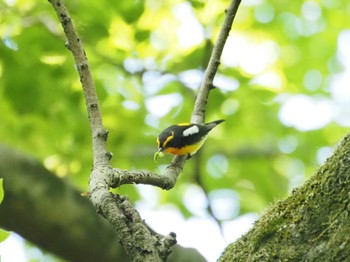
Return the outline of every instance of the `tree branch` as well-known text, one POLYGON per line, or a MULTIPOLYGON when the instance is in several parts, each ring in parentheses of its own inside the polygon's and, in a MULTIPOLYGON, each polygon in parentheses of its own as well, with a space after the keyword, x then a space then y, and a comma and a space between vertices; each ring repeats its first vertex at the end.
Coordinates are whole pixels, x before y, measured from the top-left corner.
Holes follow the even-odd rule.
POLYGON ((205 107, 208 99, 209 93, 214 87, 213 82, 215 76, 220 62, 221 55, 232 26, 235 17, 239 6, 242 0, 232 0, 226 12, 226 17, 223 25, 220 31, 218 38, 214 47, 209 61, 208 66, 205 72, 204 79, 199 90, 196 100, 194 108, 191 119, 191 123, 203 123, 205 116, 205 107))
POLYGON ((137 212, 126 198, 115 196, 109 192, 113 171, 109 163, 111 154, 107 152, 106 144, 108 133, 103 127, 102 119, 95 88, 83 46, 71 20, 68 12, 62 0, 49 0, 56 11, 68 40, 68 47, 72 53, 80 78, 85 98, 92 135, 93 153, 93 169, 90 178, 89 187, 91 200, 98 212, 104 216, 112 225, 117 234, 118 240, 124 247, 133 261, 158 261, 165 260, 171 251, 169 250, 176 242, 174 234, 170 235, 164 239, 154 233, 151 233, 146 225, 137 212))
MULTIPOLYGON (((201 85, 199 89, 191 119, 191 123, 203 123, 205 115, 205 108, 208 98, 210 92, 213 88, 213 81, 219 65, 222 52, 229 34, 241 0, 232 0, 226 12, 226 17, 223 26, 220 31, 218 38, 214 47, 201 85)), ((112 174, 114 183, 112 184, 115 186, 119 186, 123 184, 147 184, 156 186, 168 190, 175 186, 176 180, 183 168, 186 158, 182 156, 175 156, 171 164, 166 168, 165 173, 161 178, 156 174, 146 171, 131 171, 116 169, 113 170, 116 171, 112 174)))
POLYGON ((72 52, 76 67, 80 77, 80 81, 82 85, 85 98, 90 126, 92 133, 94 167, 108 164, 109 160, 109 156, 106 149, 106 145, 107 133, 104 129, 96 91, 84 49, 80 39, 75 29, 68 12, 62 0, 48 0, 53 6, 60 20, 68 41, 66 45, 71 52, 72 52))
MULTIPOLYGON (((156 261, 165 260, 170 252, 170 248, 176 243, 175 234, 171 234, 164 238, 149 231, 146 225, 128 200, 127 198, 114 195, 108 191, 111 186, 116 187, 128 183, 141 183, 155 185, 167 190, 174 187, 177 179, 183 168, 186 158, 183 156, 176 156, 166 170, 164 175, 160 176, 146 171, 129 171, 116 169, 112 169, 109 163, 111 155, 106 148, 106 144, 108 133, 103 127, 102 118, 97 97, 95 88, 84 49, 79 37, 75 29, 68 12, 62 0, 49 0, 56 11, 68 40, 68 47, 72 53, 80 78, 85 98, 92 135, 93 155, 93 169, 91 173, 89 184, 89 188, 91 200, 97 211, 107 219, 112 225, 117 234, 119 240, 134 261, 156 261)), ((232 1, 227 11, 227 15, 223 26, 220 32, 217 43, 214 47, 204 79, 198 94, 191 121, 197 123, 202 123, 204 119, 205 107, 208 98, 209 92, 213 88, 212 82, 218 67, 222 51, 229 33, 231 26, 241 0, 232 1)))
POLYGON ((349 212, 350 208, 350 135, 349 133, 341 142, 332 156, 328 158, 324 165, 301 187, 293 190, 292 194, 287 198, 274 204, 254 225, 250 231, 235 242, 228 246, 218 261, 222 262, 239 261, 347 261, 350 256, 349 244, 350 220, 349 212))

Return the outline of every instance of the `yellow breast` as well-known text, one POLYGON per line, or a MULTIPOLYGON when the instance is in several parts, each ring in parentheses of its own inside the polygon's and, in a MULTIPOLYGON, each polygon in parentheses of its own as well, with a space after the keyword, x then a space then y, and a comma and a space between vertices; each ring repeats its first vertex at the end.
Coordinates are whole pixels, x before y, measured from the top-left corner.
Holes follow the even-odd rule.
POLYGON ((162 152, 166 153, 170 153, 176 155, 185 155, 189 154, 192 155, 196 153, 198 151, 205 141, 207 137, 206 135, 202 140, 197 143, 192 145, 188 145, 180 148, 175 148, 173 147, 167 148, 162 152))

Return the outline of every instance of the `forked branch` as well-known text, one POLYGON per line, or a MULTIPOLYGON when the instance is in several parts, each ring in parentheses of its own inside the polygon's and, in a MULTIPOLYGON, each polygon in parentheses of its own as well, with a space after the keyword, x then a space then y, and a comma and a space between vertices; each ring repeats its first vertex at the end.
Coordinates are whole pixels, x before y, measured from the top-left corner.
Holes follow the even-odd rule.
MULTIPOLYGON (((113 226, 120 242, 131 257, 133 261, 161 261, 166 259, 176 241, 173 232, 164 238, 150 231, 128 199, 109 192, 109 188, 119 186, 123 184, 149 184, 165 189, 171 189, 175 184, 177 179, 183 168, 185 161, 184 157, 175 157, 171 163, 166 169, 164 175, 155 174, 148 171, 133 171, 114 169, 110 166, 109 162, 111 155, 106 148, 108 132, 104 129, 96 91, 84 49, 67 10, 62 0, 49 0, 56 12, 61 23, 68 41, 67 45, 73 56, 80 78, 85 98, 92 135, 93 153, 93 169, 90 177, 89 190, 91 200, 97 211, 107 219, 113 226)), ((232 0, 229 7, 226 11, 227 15, 210 59, 206 73, 198 94, 191 120, 196 123, 202 123, 204 119, 205 107, 209 93, 213 86, 213 80, 220 62, 220 57, 241 0, 232 0)))

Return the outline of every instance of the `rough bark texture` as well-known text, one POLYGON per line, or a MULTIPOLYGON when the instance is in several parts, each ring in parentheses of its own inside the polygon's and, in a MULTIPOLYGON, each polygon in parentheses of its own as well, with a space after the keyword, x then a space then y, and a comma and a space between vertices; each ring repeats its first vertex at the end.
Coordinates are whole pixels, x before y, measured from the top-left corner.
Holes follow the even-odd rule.
MULTIPOLYGON (((116 234, 108 221, 97 215, 93 206, 89 200, 81 196, 79 192, 63 180, 57 177, 44 168, 41 163, 27 156, 0 145, 0 177, 4 178, 4 184, 5 196, 3 202, 0 206, 0 227, 16 232, 33 243, 69 261, 123 261, 127 262, 129 259, 124 250, 117 242, 116 234)), ((205 261, 197 251, 176 246, 168 261, 205 261)))
POLYGON ((350 134, 343 139, 335 152, 317 172, 314 176, 301 187, 294 190, 291 196, 284 200, 278 202, 260 218, 249 232, 227 248, 218 261, 278 261, 350 261, 350 219, 349 215, 350 207, 350 134))
POLYGON ((106 144, 108 136, 108 131, 104 129, 102 118, 96 91, 89 65, 83 45, 74 26, 63 0, 49 0, 53 7, 60 21, 68 41, 68 46, 74 58, 76 67, 78 71, 86 103, 92 136, 93 162, 93 168, 90 176, 89 187, 90 198, 96 210, 110 222, 113 228, 116 233, 117 241, 122 244, 127 253, 133 261, 165 261, 172 250, 171 249, 176 243, 176 234, 170 234, 164 237, 150 231, 137 211, 126 197, 122 197, 112 194, 109 190, 112 184, 113 170, 109 162, 112 154, 107 151, 106 144))

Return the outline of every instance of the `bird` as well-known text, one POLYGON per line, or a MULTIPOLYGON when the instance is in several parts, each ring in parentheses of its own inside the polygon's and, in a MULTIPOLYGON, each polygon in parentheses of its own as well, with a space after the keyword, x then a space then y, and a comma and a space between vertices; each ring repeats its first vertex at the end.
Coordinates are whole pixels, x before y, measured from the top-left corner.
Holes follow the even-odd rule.
POLYGON ((157 138, 158 151, 154 155, 154 160, 156 163, 159 157, 163 157, 165 153, 169 153, 175 155, 187 155, 187 159, 191 158, 201 147, 205 141, 209 132, 215 127, 221 123, 226 121, 222 119, 203 124, 187 123, 181 123, 169 126, 165 130, 161 132, 157 138))

